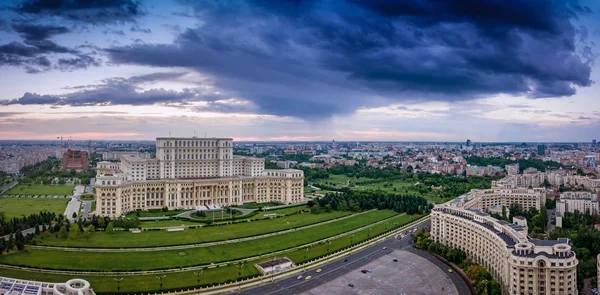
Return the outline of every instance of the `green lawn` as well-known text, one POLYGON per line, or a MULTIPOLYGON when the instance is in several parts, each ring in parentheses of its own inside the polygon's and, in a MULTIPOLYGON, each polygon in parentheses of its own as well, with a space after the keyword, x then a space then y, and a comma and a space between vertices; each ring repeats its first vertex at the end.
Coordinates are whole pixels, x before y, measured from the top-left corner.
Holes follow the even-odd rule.
MULTIPOLYGON (((155 217, 170 216, 174 216, 190 210, 173 210, 165 211, 153 209, 154 210, 144 211, 139 211, 139 217, 155 217)), ((130 212, 126 214, 126 217, 133 217, 138 215, 138 212, 130 212)))
MULTIPOLYGON (((159 285, 155 275, 149 275, 145 276, 77 276, 81 278, 89 281, 96 292, 116 292, 116 286, 115 278, 124 278, 121 282, 121 291, 128 292, 148 293, 158 289, 159 285)), ((0 276, 4 276, 13 278, 30 279, 49 282, 65 282, 73 277, 69 275, 58 275, 36 272, 5 269, 0 268, 0 276)), ((234 265, 209 269, 204 269, 200 279, 202 284, 215 283, 215 284, 237 279, 238 274, 238 270, 234 265)), ((411 220, 411 216, 404 215, 400 215, 391 220, 387 225, 383 224, 374 226, 370 232, 366 229, 355 233, 352 239, 352 243, 355 244, 364 240, 371 236, 375 236, 394 226, 395 221, 397 226, 405 224, 411 220)), ((164 288, 185 288, 197 286, 196 276, 192 270, 191 272, 169 273, 163 281, 164 288)), ((310 247, 308 252, 301 250, 297 250, 283 254, 277 257, 285 256, 297 263, 324 255, 327 251, 327 244, 321 244, 310 247)), ((350 245, 350 236, 347 235, 336 239, 332 239, 329 248, 331 252, 341 249, 350 245)), ((257 262, 267 260, 261 258, 260 260, 248 261, 241 270, 243 276, 257 275, 258 271, 252 266, 257 262)), ((415 215, 413 219, 420 217, 415 215)))
POLYGON ((265 216, 266 215, 274 215, 272 214, 278 215, 282 215, 289 214, 304 210, 308 210, 310 209, 307 205, 303 205, 301 206, 296 206, 283 208, 274 210, 260 211, 257 213, 256 218, 261 218, 265 216))
POLYGON ((60 195, 67 196, 73 194, 74 186, 70 185, 30 185, 20 184, 22 185, 17 185, 4 193, 4 195, 60 195))
POLYGON ((263 203, 246 203, 242 205, 237 206, 233 206, 236 207, 250 209, 255 209, 265 207, 269 207, 283 205, 282 203, 272 202, 265 202, 263 203))
POLYGON ((186 226, 195 226, 202 225, 202 223, 193 222, 182 220, 159 220, 155 221, 141 221, 140 223, 140 227, 145 228, 171 227, 186 226))
POLYGON ((358 215, 343 220, 335 221, 331 223, 280 235, 242 242, 190 249, 144 252, 118 252, 114 253, 92 252, 71 252, 58 250, 32 249, 0 256, 0 263, 4 264, 43 268, 64 269, 72 270, 117 271, 163 269, 200 265, 240 259, 273 252, 312 242, 368 225, 398 214, 389 210, 381 210, 358 215))
MULTIPOLYGON (((159 282, 155 273, 151 275, 127 276, 94 276, 78 275, 75 277, 88 280, 95 292, 107 292, 116 293, 117 287, 116 278, 123 278, 120 284, 121 292, 153 293, 159 289, 159 282)), ((232 280, 237 280, 238 276, 238 268, 232 265, 227 266, 202 270, 200 285, 223 283, 232 280)), ((16 270, 0 268, 0 276, 50 282, 59 282, 63 283, 73 278, 73 275, 62 275, 16 270)), ((192 287, 197 286, 197 275, 192 271, 186 272, 168 273, 163 280, 163 289, 173 288, 192 287)), ((260 274, 253 264, 245 263, 241 270, 242 277, 257 275, 260 274)))
MULTIPOLYGON (((346 175, 340 174, 342 175, 334 174, 330 174, 328 179, 321 179, 316 182, 321 183, 331 186, 334 185, 342 186, 345 186, 350 182, 356 181, 356 178, 352 178, 346 175)), ((361 180, 366 180, 366 178, 361 178, 361 180)))
MULTIPOLYGON (((163 246, 202 243, 258 235, 312 224, 348 215, 351 213, 349 212, 334 211, 329 213, 312 214, 308 213, 287 216, 278 218, 218 226, 211 226, 202 228, 190 229, 179 232, 155 231, 146 231, 134 234, 127 231, 120 231, 109 234, 104 232, 95 232, 90 239, 73 240, 69 239, 60 239, 52 235, 42 239, 38 236, 35 241, 40 245, 79 247, 101 247, 112 248, 145 247, 163 246)), ((167 222, 178 225, 186 221, 170 220, 168 221, 158 221, 157 223, 167 222)))
POLYGON ((420 215, 408 215, 402 214, 388 220, 388 222, 371 227, 371 230, 367 229, 364 229, 351 235, 347 235, 331 240, 331 245, 329 245, 329 250, 327 244, 323 243, 309 247, 309 250, 306 252, 301 249, 286 253, 285 256, 293 260, 297 264, 325 255, 329 252, 334 252, 358 243, 372 237, 376 236, 394 228, 399 227, 409 222, 422 216, 420 215))
POLYGON ((216 222, 223 220, 229 220, 231 216, 236 217, 242 215, 242 212, 238 210, 234 210, 234 214, 232 215, 228 213, 224 210, 220 211, 205 211, 203 212, 204 216, 200 216, 199 212, 193 213, 192 212, 191 218, 198 221, 210 221, 214 220, 216 222))
MULTIPOLYGON (((432 193, 422 194, 415 188, 415 183, 418 181, 408 180, 388 180, 374 183, 364 184, 357 184, 357 182, 366 181, 371 181, 374 179, 366 178, 362 178, 358 179, 349 177, 345 175, 340 175, 330 174, 330 178, 317 181, 319 183, 330 186, 334 184, 345 188, 349 182, 351 188, 355 190, 365 191, 374 190, 381 190, 389 193, 406 194, 421 196, 429 201, 442 202, 442 199, 432 193)), ((321 191, 317 193, 326 193, 327 191, 321 191)))
POLYGON ((91 201, 93 201, 95 198, 96 197, 92 194, 83 194, 80 196, 80 200, 91 201))
POLYGON ((26 216, 46 210, 50 212, 54 212, 58 214, 63 214, 69 200, 65 199, 56 199, 34 198, 8 198, 0 198, 0 212, 5 212, 6 218, 10 219, 14 217, 20 217, 24 215, 26 216))

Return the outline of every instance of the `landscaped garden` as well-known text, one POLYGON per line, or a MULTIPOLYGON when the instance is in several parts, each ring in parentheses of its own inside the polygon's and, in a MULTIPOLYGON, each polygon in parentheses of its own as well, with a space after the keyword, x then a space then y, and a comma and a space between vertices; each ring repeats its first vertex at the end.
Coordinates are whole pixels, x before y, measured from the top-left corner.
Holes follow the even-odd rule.
MULTIPOLYGON (((115 248, 138 247, 152 247, 203 243, 259 235, 304 226, 329 220, 349 215, 351 212, 334 211, 317 214, 304 213, 277 218, 217 226, 210 226, 182 231, 177 232, 159 231, 144 231, 140 233, 132 233, 128 231, 117 231, 110 233, 100 231, 95 233, 88 239, 73 240, 71 239, 62 239, 52 235, 42 238, 37 238, 37 243, 41 245, 76 247, 92 247, 115 248)), ((169 221, 177 222, 177 226, 186 221, 174 220, 169 221)), ((167 221, 158 221, 159 224, 167 221)))
POLYGON ((64 199, 36 198, 14 198, 4 197, 0 199, 0 212, 4 212, 5 216, 7 220, 16 217, 28 216, 32 214, 36 214, 42 211, 46 211, 53 212, 57 214, 63 214, 65 210, 68 200, 64 199))
MULTIPOLYGON (((380 234, 394 227, 399 227, 421 216, 419 215, 412 216, 400 215, 384 223, 354 233, 330 240, 332 244, 323 243, 308 247, 308 251, 304 251, 304 248, 284 253, 275 257, 287 257, 298 263, 325 255, 328 251, 333 252, 363 241, 370 237, 380 234)), ((105 293, 115 293, 117 289, 116 278, 123 278, 120 284, 121 292, 129 292, 146 293, 159 290, 159 282, 155 274, 150 275, 120 276, 90 275, 80 275, 79 277, 89 281, 96 292, 105 293)), ((200 285, 205 286, 237 280, 241 271, 241 278, 260 275, 253 264, 270 259, 270 256, 256 260, 246 261, 240 270, 235 264, 213 268, 204 268, 200 277, 200 285)), ((198 286, 197 280, 199 271, 189 271, 185 272, 169 272, 163 280, 163 289, 190 288, 198 286)), ((0 275, 9 277, 26 278, 43 281, 54 282, 65 282, 73 277, 69 275, 61 275, 38 272, 4 269, 0 268, 0 275)))
POLYGON ((121 284, 121 292, 149 293, 159 291, 160 286, 155 274, 147 275, 136 275, 128 272, 151 270, 160 270, 159 275, 166 275, 161 291, 194 287, 198 285, 195 271, 178 272, 183 267, 202 268, 201 286, 234 281, 239 278, 259 276, 254 264, 276 257, 288 257, 298 264, 350 246, 402 225, 428 213, 431 207, 424 199, 416 196, 373 192, 348 191, 329 194, 302 205, 264 211, 256 211, 249 215, 245 215, 228 224, 216 221, 211 224, 172 219, 164 221, 137 221, 138 217, 172 216, 181 212, 156 210, 129 214, 130 218, 107 219, 95 217, 91 220, 68 224, 64 219, 57 219, 54 225, 31 240, 27 236, 27 244, 66 247, 72 248, 40 248, 27 246, 16 249, 9 245, 10 253, 0 252, 0 264, 37 268, 47 270, 37 272, 24 270, 0 269, 0 275, 46 281, 63 282, 74 277, 71 275, 59 275, 47 272, 56 269, 89 272, 78 276, 91 282, 95 291, 99 293, 113 293, 117 290, 115 278, 124 278, 121 284), (134 233, 127 231, 113 231, 116 227, 133 228, 153 223, 177 226, 186 223, 201 225, 201 227, 182 231, 151 230, 134 233), (176 248, 130 249, 135 247, 150 248, 160 246, 185 246, 176 248), (239 274, 233 261, 245 260, 239 274), (107 271, 124 272, 111 276, 93 273, 107 271), (245 237, 251 238, 247 240, 238 240, 245 237), (78 248, 89 248, 84 251, 78 248))
MULTIPOLYGON (((282 250, 310 243, 352 230, 389 218, 398 214, 390 210, 381 210, 368 212, 326 224, 269 237, 246 241, 191 249, 142 252, 133 251, 125 252, 76 252, 57 250, 37 249, 0 256, 0 263, 14 265, 42 268, 76 270, 115 271, 165 269, 207 264, 246 258, 282 250), (108 254, 111 259, 106 259, 108 254), (65 264, 65 260, 70 262, 65 264)), ((177 239, 174 235, 171 239, 177 239)))
POLYGON ((37 195, 66 196, 73 195, 74 185, 46 185, 24 184, 19 184, 14 187, 3 193, 3 195, 29 195, 33 196, 37 195))
POLYGON ((278 206, 283 205, 285 204, 274 202, 265 202, 263 203, 246 203, 242 205, 238 205, 234 207, 236 207, 248 209, 256 209, 260 208, 278 206))

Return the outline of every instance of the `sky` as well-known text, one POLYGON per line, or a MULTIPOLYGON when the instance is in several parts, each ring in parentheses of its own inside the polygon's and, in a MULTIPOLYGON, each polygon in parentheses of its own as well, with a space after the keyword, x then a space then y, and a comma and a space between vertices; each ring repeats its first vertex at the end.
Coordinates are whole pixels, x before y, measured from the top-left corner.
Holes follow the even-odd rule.
POLYGON ((283 1, 256 0, 206 1, 176 0, 0 0, 0 139, 55 139, 61 135, 77 140, 148 140, 161 136, 188 136, 231 137, 240 141, 438 141, 588 142, 600 138, 599 66, 596 62, 600 41, 600 2, 591 0, 426 0, 404 1, 371 0, 283 1))

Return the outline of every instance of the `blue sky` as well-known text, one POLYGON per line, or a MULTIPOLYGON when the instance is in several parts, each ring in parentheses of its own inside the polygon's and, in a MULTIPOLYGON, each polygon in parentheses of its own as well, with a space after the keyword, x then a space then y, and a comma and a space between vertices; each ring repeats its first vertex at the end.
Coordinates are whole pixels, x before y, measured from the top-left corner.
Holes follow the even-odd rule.
POLYGON ((598 67, 595 62, 600 39, 599 4, 592 1, 423 0, 415 1, 356 0, 304 1, 241 1, 13 0, 0 3, 0 139, 53 139, 62 134, 77 139, 148 139, 169 134, 185 137, 206 132, 210 136, 230 136, 238 140, 363 140, 504 141, 589 141, 600 138, 600 103, 597 97, 598 67))

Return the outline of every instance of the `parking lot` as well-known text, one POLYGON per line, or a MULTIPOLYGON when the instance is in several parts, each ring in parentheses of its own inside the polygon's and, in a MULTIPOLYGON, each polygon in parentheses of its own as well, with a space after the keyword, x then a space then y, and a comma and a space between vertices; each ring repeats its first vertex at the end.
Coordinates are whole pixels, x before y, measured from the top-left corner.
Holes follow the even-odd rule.
POLYGON ((333 295, 338 294, 362 294, 360 295, 373 294, 383 295, 390 294, 433 294, 458 295, 457 289, 445 270, 444 270, 418 255, 412 253, 404 250, 395 250, 389 254, 369 263, 358 270, 350 272, 327 283, 318 286, 302 294, 318 295, 329 294, 333 295), (364 274, 360 270, 370 270, 364 274), (392 261, 395 259, 399 260, 396 262, 392 261))

